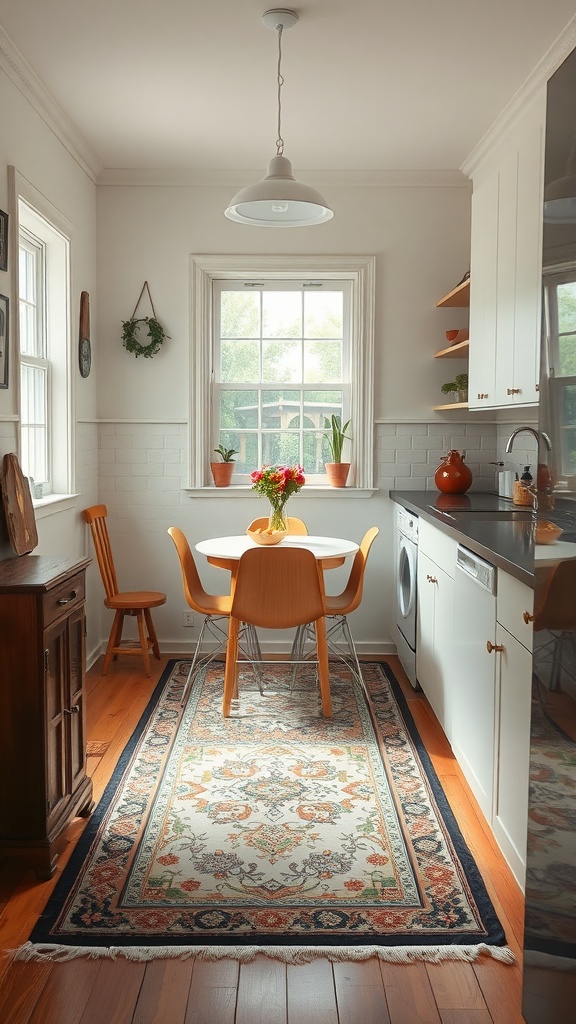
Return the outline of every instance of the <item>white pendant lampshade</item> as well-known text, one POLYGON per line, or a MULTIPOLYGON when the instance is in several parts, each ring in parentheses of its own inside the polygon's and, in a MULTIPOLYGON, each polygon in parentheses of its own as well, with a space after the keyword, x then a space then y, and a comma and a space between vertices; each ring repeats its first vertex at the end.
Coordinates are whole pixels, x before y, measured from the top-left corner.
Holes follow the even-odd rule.
POLYGON ((281 72, 281 42, 283 29, 292 27, 298 20, 296 13, 286 9, 275 9, 266 12, 261 18, 266 27, 275 29, 278 33, 278 67, 277 78, 278 100, 278 135, 276 143, 277 155, 270 160, 266 177, 255 184, 242 189, 234 196, 225 212, 225 216, 230 220, 247 225, 263 227, 293 227, 310 226, 326 222, 333 217, 333 213, 323 197, 317 190, 299 181, 293 176, 291 162, 283 155, 284 143, 281 134, 281 89, 284 82, 281 72))
POLYGON ((314 225, 326 222, 334 216, 320 192, 294 178, 290 161, 285 156, 275 156, 269 162, 267 176, 262 180, 241 190, 234 196, 225 212, 226 217, 234 221, 253 226, 276 227, 293 227, 314 225))

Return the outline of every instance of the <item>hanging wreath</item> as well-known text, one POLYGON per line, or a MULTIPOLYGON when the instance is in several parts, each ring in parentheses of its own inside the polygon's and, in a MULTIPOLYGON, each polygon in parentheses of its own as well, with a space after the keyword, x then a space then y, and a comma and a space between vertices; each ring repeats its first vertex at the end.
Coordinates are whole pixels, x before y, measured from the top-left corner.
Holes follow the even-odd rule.
POLYGON ((146 358, 151 358, 157 353, 167 336, 156 315, 148 283, 145 281, 132 315, 130 319, 122 323, 122 341, 125 348, 137 357, 142 355, 146 358), (152 310, 153 316, 136 318, 136 312, 145 290, 147 290, 152 310), (145 324, 147 328, 148 343, 142 345, 137 336, 143 328, 145 324))
POLYGON ((150 358, 158 352, 166 336, 161 324, 154 317, 145 317, 143 318, 132 318, 127 321, 123 322, 122 339, 124 347, 137 357, 141 355, 150 358), (136 339, 142 324, 147 324, 147 334, 150 340, 148 344, 142 344, 136 339))

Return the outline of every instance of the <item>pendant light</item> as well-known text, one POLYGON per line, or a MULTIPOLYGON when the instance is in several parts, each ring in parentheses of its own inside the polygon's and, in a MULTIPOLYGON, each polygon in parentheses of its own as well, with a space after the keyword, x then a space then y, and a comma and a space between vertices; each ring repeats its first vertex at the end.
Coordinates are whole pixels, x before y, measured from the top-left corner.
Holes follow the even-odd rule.
POLYGON ((265 227, 294 227, 309 226, 326 222, 334 216, 320 192, 294 178, 290 161, 284 155, 284 143, 281 133, 281 91, 284 81, 281 72, 282 50, 282 33, 296 24, 298 17, 295 12, 285 9, 274 9, 266 12, 262 17, 263 24, 268 28, 276 30, 278 34, 278 68, 277 72, 278 100, 278 135, 276 143, 276 156, 269 161, 267 176, 259 182, 241 190, 234 196, 225 212, 226 217, 241 224, 265 227))

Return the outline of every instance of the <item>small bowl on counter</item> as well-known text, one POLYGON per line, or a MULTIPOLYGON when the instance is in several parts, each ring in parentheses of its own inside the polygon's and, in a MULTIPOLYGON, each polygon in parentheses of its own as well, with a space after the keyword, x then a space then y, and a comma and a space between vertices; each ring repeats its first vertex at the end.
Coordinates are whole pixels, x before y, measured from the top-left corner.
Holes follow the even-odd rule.
POLYGON ((537 522, 535 530, 535 544, 551 544, 556 543, 563 532, 563 530, 555 524, 546 520, 541 520, 537 522))

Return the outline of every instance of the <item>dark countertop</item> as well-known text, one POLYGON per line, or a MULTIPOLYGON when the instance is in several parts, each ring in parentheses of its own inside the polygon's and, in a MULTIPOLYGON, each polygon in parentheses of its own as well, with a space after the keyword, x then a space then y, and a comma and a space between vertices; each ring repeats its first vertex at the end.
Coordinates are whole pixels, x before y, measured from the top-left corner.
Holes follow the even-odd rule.
POLYGON ((440 529, 466 547, 529 586, 534 587, 534 528, 535 518, 530 509, 520 508, 507 499, 488 493, 470 493, 463 495, 447 495, 434 491, 404 491, 390 490, 389 495, 392 500, 440 529), (510 511, 510 520, 482 519, 482 512, 510 511), (467 518, 475 512, 479 512, 479 518, 467 518))

